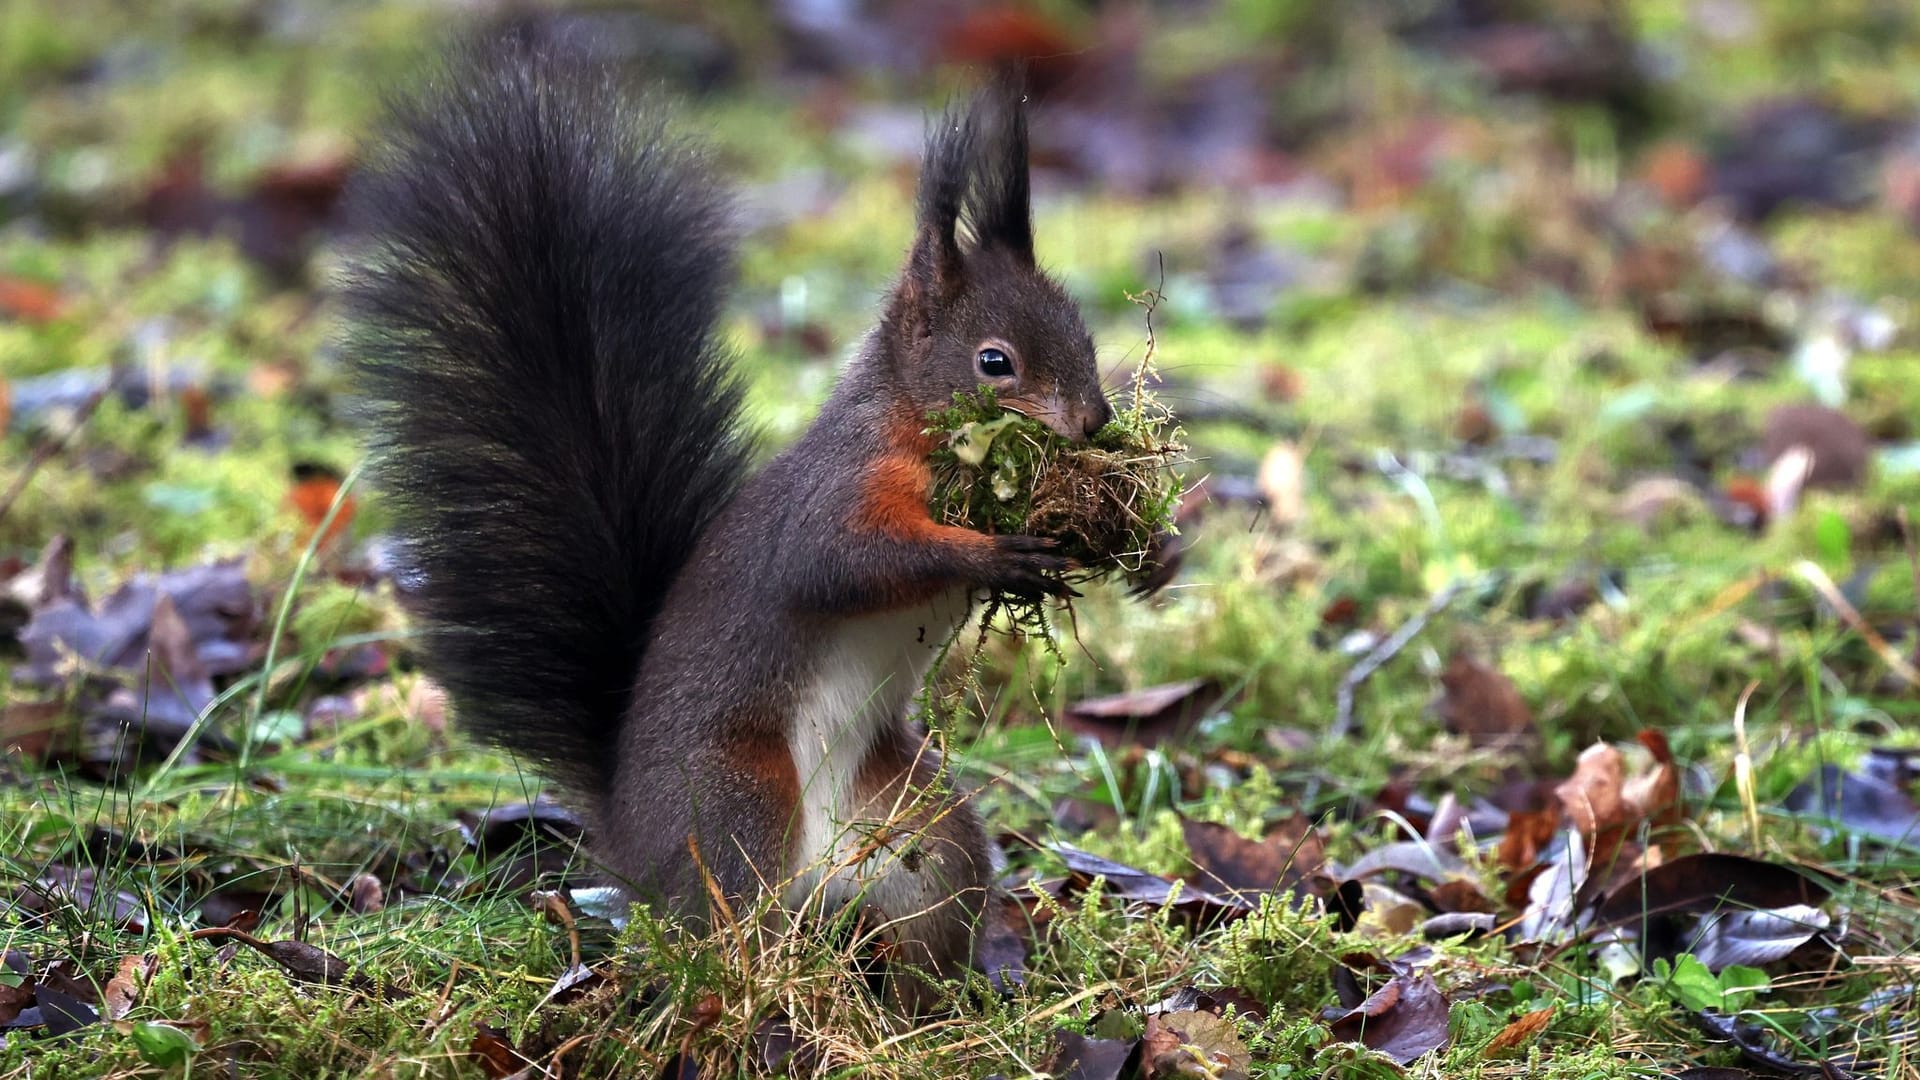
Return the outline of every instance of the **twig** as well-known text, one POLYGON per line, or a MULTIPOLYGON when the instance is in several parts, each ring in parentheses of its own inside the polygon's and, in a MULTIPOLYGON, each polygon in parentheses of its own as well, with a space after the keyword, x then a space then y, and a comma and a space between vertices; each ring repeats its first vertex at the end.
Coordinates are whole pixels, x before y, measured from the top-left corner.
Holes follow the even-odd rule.
POLYGON ((1164 252, 1156 252, 1159 266, 1159 280, 1154 288, 1137 293, 1125 292, 1128 301, 1144 308, 1145 346, 1141 361, 1136 367, 1133 380, 1134 388, 1133 407, 1136 413, 1142 412, 1145 397, 1147 380, 1157 374, 1154 364, 1157 345, 1153 318, 1159 304, 1164 299, 1165 275, 1164 252))
POLYGON ((1360 685, 1407 646, 1424 628, 1429 621, 1452 603, 1468 584, 1466 580, 1456 580, 1435 595, 1423 609, 1361 659, 1342 679, 1337 694, 1336 715, 1329 732, 1336 737, 1346 737, 1354 727, 1355 693, 1360 685))
POLYGON ((112 388, 112 383, 109 379, 80 403, 65 431, 37 446, 27 462, 0 501, 0 519, 4 519, 41 467, 54 456, 60 453, 91 417, 112 388))
POLYGON ((1858 634, 1892 671, 1910 685, 1920 687, 1920 672, 1870 625, 1819 566, 1807 560, 1800 560, 1794 564, 1795 572, 1810 584, 1836 612, 1842 621, 1858 634))

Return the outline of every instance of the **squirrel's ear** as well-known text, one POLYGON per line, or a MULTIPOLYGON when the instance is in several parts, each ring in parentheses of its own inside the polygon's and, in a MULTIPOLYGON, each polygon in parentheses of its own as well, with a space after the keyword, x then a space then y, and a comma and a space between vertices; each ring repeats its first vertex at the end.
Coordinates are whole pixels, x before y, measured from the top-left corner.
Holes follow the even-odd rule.
POLYGON ((1028 131, 1024 105, 1024 81, 1018 70, 1006 69, 979 95, 970 113, 969 121, 977 133, 971 155, 971 178, 963 212, 976 243, 983 248, 998 247, 1030 265, 1035 261, 1031 214, 1028 131))
POLYGON ((908 259, 907 283, 929 301, 955 292, 965 272, 965 258, 960 246, 959 227, 968 197, 977 133, 973 115, 963 116, 948 111, 930 137, 918 184, 916 238, 908 259))
POLYGON ((949 109, 929 138, 917 193, 917 231, 897 300, 905 315, 924 317, 959 291, 967 272, 969 250, 999 249, 1030 265, 1034 262, 1028 170, 1028 138, 1021 78, 1014 72, 1004 72, 962 112, 949 109))

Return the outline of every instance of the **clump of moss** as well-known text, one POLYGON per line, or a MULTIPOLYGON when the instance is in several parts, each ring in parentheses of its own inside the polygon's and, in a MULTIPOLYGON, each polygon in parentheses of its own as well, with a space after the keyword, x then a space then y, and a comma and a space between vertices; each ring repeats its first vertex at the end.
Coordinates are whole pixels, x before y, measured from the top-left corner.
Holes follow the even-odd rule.
MULTIPOLYGON (((1072 443, 1038 421, 1001 407, 990 390, 956 395, 953 407, 931 414, 928 431, 945 437, 933 456, 932 514, 940 522, 997 535, 1033 535, 1057 540, 1061 553, 1080 565, 1068 578, 1074 583, 1115 578, 1137 585, 1155 570, 1156 537, 1172 531, 1181 486, 1173 466, 1183 449, 1172 416, 1138 385, 1132 402, 1086 443, 1072 443)), ((1016 623, 1039 614, 1038 605, 1005 596, 994 598, 1015 615, 1016 623)))

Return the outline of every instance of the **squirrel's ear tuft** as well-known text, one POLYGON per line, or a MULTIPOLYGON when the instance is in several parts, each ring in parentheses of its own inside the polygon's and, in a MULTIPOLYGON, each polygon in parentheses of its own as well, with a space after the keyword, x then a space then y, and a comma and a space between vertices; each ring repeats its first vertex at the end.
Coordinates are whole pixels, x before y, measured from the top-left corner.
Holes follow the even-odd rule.
POLYGON ((975 131, 971 157, 971 178, 962 214, 978 247, 998 247, 1031 265, 1035 260, 1031 215, 1028 132, 1025 111, 1024 80, 1016 69, 1005 70, 977 96, 967 119, 975 131))
POLYGON ((929 139, 918 190, 918 233, 908 270, 918 285, 941 292, 959 283, 965 267, 964 239, 976 249, 998 248, 1031 265, 1034 260, 1028 168, 1028 138, 1024 106, 1023 81, 1017 72, 1007 71, 978 93, 965 112, 948 109, 929 139))
POLYGON ((950 110, 938 120, 939 126, 930 134, 917 190, 917 231, 907 268, 908 285, 925 296, 937 297, 956 289, 964 273, 964 258, 960 247, 958 229, 967 198, 976 135, 971 116, 962 116, 950 110))

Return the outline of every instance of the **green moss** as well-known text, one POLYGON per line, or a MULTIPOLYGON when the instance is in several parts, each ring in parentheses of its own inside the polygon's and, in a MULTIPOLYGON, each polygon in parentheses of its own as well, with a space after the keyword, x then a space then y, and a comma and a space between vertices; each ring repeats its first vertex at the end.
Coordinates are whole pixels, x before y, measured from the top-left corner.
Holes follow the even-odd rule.
POLYGON ((945 439, 934 452, 931 512, 938 522, 991 534, 1037 536, 1056 541, 1059 554, 1079 564, 1071 580, 1090 581, 1113 576, 1137 580, 1153 570, 1151 555, 1157 537, 1171 529, 1181 487, 1171 465, 1182 450, 1170 416, 1148 396, 1122 411, 1084 445, 1072 443, 1040 422, 1002 408, 989 389, 972 396, 956 395, 954 407, 931 414, 927 431, 945 439))

